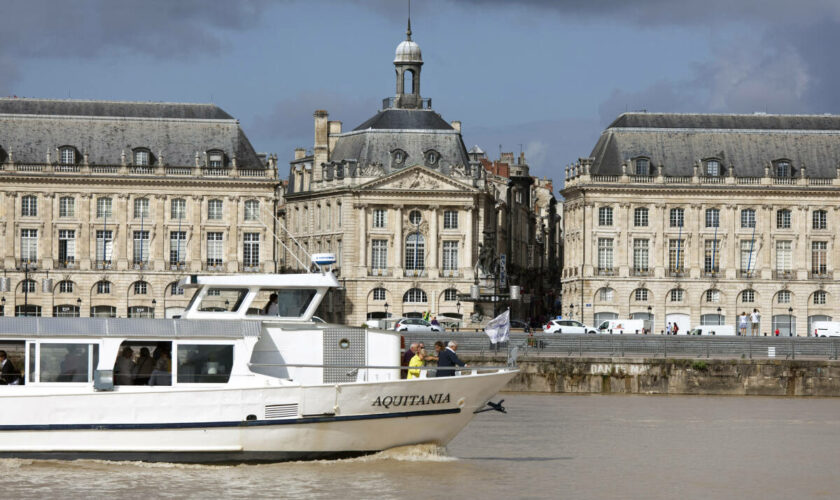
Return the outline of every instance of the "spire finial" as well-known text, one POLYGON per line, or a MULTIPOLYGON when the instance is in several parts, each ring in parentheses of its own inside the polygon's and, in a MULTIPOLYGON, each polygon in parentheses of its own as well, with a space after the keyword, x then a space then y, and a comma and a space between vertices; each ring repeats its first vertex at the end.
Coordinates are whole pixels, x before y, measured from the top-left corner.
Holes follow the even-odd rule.
POLYGON ((408 0, 408 18, 407 29, 406 33, 408 42, 409 41, 411 41, 411 37, 412 31, 411 32, 410 13, 410 0, 408 0))

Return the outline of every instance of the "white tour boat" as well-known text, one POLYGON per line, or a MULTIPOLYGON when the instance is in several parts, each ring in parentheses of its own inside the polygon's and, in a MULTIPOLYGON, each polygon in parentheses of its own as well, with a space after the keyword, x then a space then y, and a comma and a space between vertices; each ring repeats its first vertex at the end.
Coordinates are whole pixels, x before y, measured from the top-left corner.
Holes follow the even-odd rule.
POLYGON ((470 368, 451 377, 400 379, 400 336, 396 332, 357 328, 314 322, 311 317, 329 289, 340 286, 331 272, 275 275, 190 276, 180 282, 184 288, 196 289, 192 300, 180 319, 0 318, 0 349, 18 353, 20 377, 0 387, 0 457, 221 462, 271 461, 355 456, 403 445, 449 442, 517 372, 515 368, 470 368), (267 305, 277 293, 277 305, 267 305))

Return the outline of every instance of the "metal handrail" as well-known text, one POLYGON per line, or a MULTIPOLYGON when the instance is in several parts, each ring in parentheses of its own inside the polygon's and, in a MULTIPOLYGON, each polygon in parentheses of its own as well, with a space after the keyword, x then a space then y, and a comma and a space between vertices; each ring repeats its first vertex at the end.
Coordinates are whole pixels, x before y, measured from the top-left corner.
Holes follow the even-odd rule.
POLYGON ((333 364, 311 364, 289 363, 273 364, 275 363, 248 363, 248 367, 285 367, 308 368, 330 368, 353 369, 367 369, 420 370, 457 371, 496 370, 516 370, 508 366, 476 366, 454 367, 442 367, 434 365, 428 366, 411 366, 369 365, 333 364))

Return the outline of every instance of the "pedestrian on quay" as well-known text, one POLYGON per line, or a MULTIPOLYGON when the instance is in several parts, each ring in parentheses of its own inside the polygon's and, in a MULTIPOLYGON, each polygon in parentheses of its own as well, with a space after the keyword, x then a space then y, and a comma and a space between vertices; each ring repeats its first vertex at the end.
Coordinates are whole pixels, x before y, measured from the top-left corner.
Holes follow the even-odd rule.
POLYGON ((775 335, 777 338, 780 334, 780 332, 778 328, 776 328, 775 331, 775 335))
POLYGON ((673 330, 672 331, 672 326, 671 322, 668 322, 667 324, 666 331, 666 335, 671 335, 673 330))
POLYGON ((746 336, 747 331, 748 319, 748 318, 745 311, 743 311, 741 316, 739 318, 739 331, 740 329, 739 335, 742 336, 746 336))
POLYGON ((760 336, 759 328, 760 324, 760 314, 755 307, 753 311, 750 315, 751 329, 751 336, 760 336))

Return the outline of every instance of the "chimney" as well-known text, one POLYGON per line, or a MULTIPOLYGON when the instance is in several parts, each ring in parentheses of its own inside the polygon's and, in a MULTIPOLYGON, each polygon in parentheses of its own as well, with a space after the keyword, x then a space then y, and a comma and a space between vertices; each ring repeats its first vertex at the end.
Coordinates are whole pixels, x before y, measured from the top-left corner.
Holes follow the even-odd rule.
POLYGON ((312 170, 312 181, 317 183, 322 180, 322 173, 321 164, 329 162, 329 152, 328 113, 324 110, 316 110, 313 115, 314 117, 315 135, 314 146, 314 160, 312 170))
POLYGON ((307 151, 303 148, 295 148, 294 153, 294 160, 298 160, 304 157, 305 157, 305 152, 307 151))
POLYGON ((461 133, 461 121, 452 121, 451 124, 452 127, 459 133, 461 133))
POLYGON ((338 134, 341 134, 342 130, 342 121, 328 121, 328 140, 329 154, 331 155, 334 149, 338 134))

